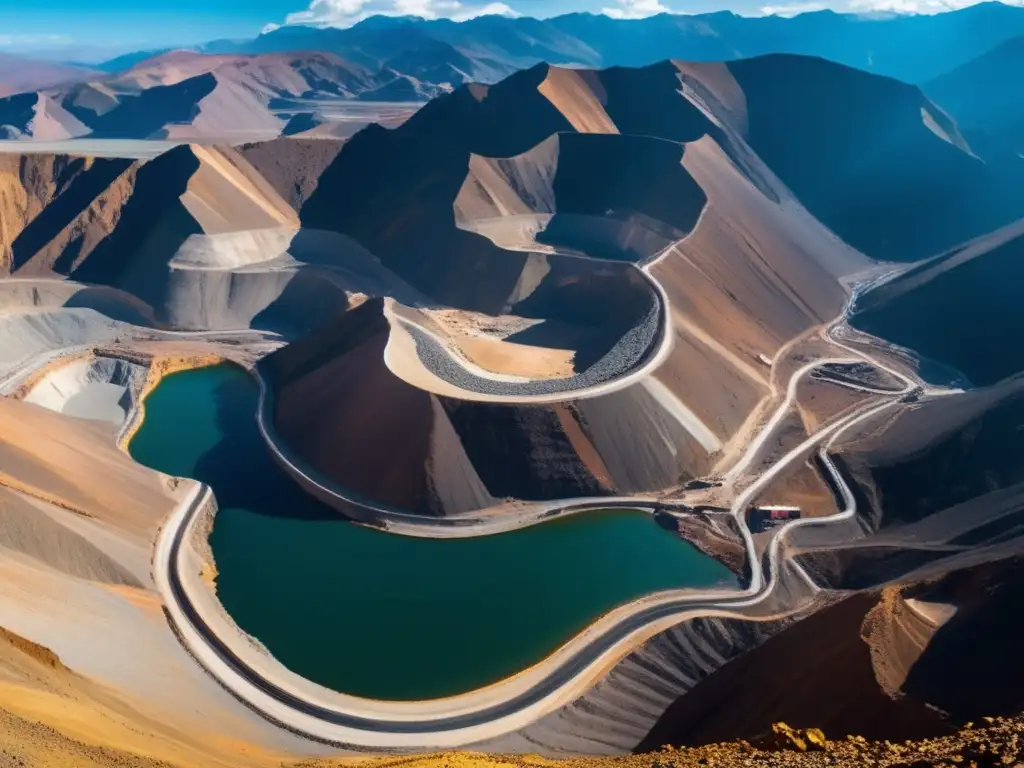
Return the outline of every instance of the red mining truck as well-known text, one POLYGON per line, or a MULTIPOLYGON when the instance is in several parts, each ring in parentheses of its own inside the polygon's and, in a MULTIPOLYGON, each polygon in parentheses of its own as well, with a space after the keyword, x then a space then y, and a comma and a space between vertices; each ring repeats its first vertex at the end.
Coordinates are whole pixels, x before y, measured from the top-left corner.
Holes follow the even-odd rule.
POLYGON ((768 505, 752 506, 748 511, 748 520, 751 531, 756 533, 764 531, 788 521, 800 518, 800 508, 796 506, 768 505))

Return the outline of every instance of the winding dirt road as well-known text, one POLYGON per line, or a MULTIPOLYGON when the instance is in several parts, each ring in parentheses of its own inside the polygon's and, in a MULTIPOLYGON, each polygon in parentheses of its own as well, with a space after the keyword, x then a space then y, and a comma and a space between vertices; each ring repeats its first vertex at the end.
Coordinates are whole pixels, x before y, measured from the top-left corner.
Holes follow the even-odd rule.
MULTIPOLYGON (((823 359, 803 366, 791 375, 785 396, 729 476, 733 481, 749 467, 794 404, 797 384, 815 370, 830 363, 869 362, 903 382, 902 389, 878 393, 862 406, 822 428, 789 451, 736 495, 730 509, 743 535, 752 572, 749 585, 743 590, 675 590, 657 593, 626 604, 605 615, 540 663, 492 686, 453 697, 417 702, 392 702, 364 699, 330 691, 305 681, 255 649, 220 613, 201 609, 203 587, 186 568, 186 546, 197 512, 210 490, 200 486, 174 514, 159 536, 154 563, 155 578, 176 630, 189 651, 222 685, 261 714, 296 732, 327 742, 373 748, 447 748, 479 741, 521 728, 578 697, 604 675, 609 667, 652 636, 684 620, 698 616, 752 618, 745 612, 770 597, 781 575, 783 540, 797 527, 828 524, 857 514, 854 495, 827 452, 840 437, 900 402, 901 397, 924 386, 858 349, 839 344, 850 356, 823 359), (749 504, 780 475, 816 449, 841 496, 844 508, 829 517, 797 520, 778 530, 770 541, 765 559, 758 559, 744 516, 749 504)), ((337 490, 315 480, 280 447, 266 416, 266 385, 261 381, 261 409, 257 416, 264 439, 279 462, 308 488, 315 485, 318 496, 337 495, 337 490)), ((515 527, 543 522, 558 514, 575 514, 610 506, 645 507, 655 499, 634 498, 562 500, 557 510, 533 513, 515 523, 515 527)), ((419 521, 414 534, 442 537, 492 534, 510 523, 490 518, 461 518, 457 524, 419 521)), ((846 313, 829 327, 829 334, 845 321, 846 313)), ((363 501, 345 496, 346 505, 363 501)), ((757 617, 764 620, 780 614, 757 617)))
MULTIPOLYGON (((828 448, 843 435, 900 402, 903 395, 926 387, 863 351, 836 340, 833 332, 844 325, 849 309, 828 327, 827 338, 845 354, 805 364, 791 375, 781 401, 725 479, 733 487, 754 462, 794 404, 800 380, 829 363, 866 362, 902 381, 902 390, 872 393, 870 401, 809 436, 735 494, 730 510, 743 536, 751 576, 746 589, 670 590, 640 598, 610 611, 538 664, 494 685, 454 697, 416 702, 394 702, 363 699, 325 689, 297 676, 261 651, 235 627, 198 576, 195 557, 188 546, 193 528, 212 491, 199 483, 167 520, 156 541, 152 571, 173 629, 194 658, 231 693, 263 716, 293 731, 321 741, 372 748, 449 748, 488 739, 523 727, 580 696, 625 655, 656 634, 688 618, 707 615, 762 621, 784 615, 770 610, 754 618, 748 612, 771 597, 782 573, 784 539, 797 527, 828 524, 857 514, 855 496, 828 455, 828 448), (831 517, 796 520, 775 532, 764 557, 759 559, 744 516, 750 503, 780 475, 816 449, 842 498, 843 508, 831 517)), ((432 537, 480 536, 540 523, 558 516, 617 506, 635 507, 672 506, 673 500, 639 497, 566 499, 510 516, 479 515, 449 519, 425 519, 370 504, 314 477, 277 439, 269 417, 273 400, 264 381, 258 376, 261 392, 257 421, 264 440, 279 463, 310 492, 327 502, 371 509, 376 522, 384 521, 391 532, 432 537)), ((209 338, 233 333, 156 333, 170 337, 209 338)), ((33 365, 18 366, 17 379, 33 365)))

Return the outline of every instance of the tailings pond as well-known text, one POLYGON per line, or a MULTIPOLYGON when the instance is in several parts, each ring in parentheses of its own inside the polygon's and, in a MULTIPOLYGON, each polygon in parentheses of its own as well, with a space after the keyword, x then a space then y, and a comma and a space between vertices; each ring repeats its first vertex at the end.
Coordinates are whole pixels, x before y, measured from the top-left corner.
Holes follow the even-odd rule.
MULTIPOLYGON (((272 460, 254 423, 259 389, 248 373, 225 364, 168 376, 145 400, 145 420, 129 446, 135 460, 166 473, 198 479, 213 487, 219 506, 210 541, 218 571, 218 597, 240 627, 263 643, 278 660, 298 674, 333 689, 363 697, 402 700, 432 698, 460 693, 500 680, 539 661, 609 609, 647 593, 670 588, 736 585, 736 578, 723 566, 657 525, 645 513, 624 511, 588 513, 502 535, 458 540, 419 539, 385 533, 347 523, 334 511, 305 494, 272 460)), ((372 434, 348 438, 373 440, 372 434)))

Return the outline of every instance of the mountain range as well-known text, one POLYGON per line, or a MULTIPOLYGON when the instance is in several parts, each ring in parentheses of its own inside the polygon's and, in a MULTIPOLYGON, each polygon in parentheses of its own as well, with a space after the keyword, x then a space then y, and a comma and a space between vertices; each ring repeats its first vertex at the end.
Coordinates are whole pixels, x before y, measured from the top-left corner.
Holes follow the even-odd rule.
POLYGON ((621 20, 598 14, 576 13, 545 19, 485 16, 464 22, 402 18, 373 17, 348 29, 287 26, 265 33, 250 41, 212 41, 199 49, 211 53, 262 53, 310 49, 330 51, 374 70, 395 68, 429 80, 494 82, 512 71, 541 62, 567 66, 641 66, 672 58, 694 61, 722 61, 780 52, 815 56, 916 84, 925 82, 983 54, 1011 37, 1024 34, 1024 8, 990 2, 940 14, 873 17, 824 10, 790 17, 744 17, 727 11, 692 15, 660 14, 643 19, 621 20))
MULTIPOLYGON (((579 13, 544 19, 487 16, 464 22, 374 16, 348 29, 287 26, 244 41, 216 40, 192 50, 138 51, 88 68, 6 58, 0 60, 1 129, 5 138, 194 138, 203 136, 231 140, 267 138, 281 133, 347 137, 372 120, 395 125, 408 114, 375 114, 339 125, 331 118, 332 104, 352 101, 419 104, 468 82, 492 83, 542 62, 567 67, 644 66, 661 60, 724 61, 780 53, 814 56, 919 85, 971 132, 973 123, 997 124, 992 115, 975 113, 1005 106, 1006 122, 1013 120, 1015 63, 1024 55, 1024 8, 985 2, 965 9, 929 16, 866 17, 822 11, 792 17, 743 17, 727 12, 689 16, 663 14, 635 21, 579 13), (966 81, 981 83, 981 87, 963 87, 966 81)), ((1008 124, 1003 132, 1020 129, 1008 124)))

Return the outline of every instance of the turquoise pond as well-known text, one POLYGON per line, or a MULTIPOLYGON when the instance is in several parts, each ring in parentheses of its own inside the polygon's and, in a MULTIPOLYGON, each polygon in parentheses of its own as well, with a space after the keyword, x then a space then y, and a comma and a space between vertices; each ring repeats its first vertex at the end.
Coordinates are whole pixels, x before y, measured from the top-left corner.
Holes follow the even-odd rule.
POLYGON ((735 575, 638 511, 596 511, 502 535, 456 540, 418 539, 380 532, 343 521, 337 512, 304 493, 271 459, 255 426, 258 387, 247 373, 229 363, 167 376, 145 400, 145 420, 129 446, 133 458, 165 473, 196 478, 213 487, 219 506, 210 542, 218 568, 218 597, 240 627, 263 643, 290 670, 332 689, 368 698, 410 700, 458 694, 500 680, 536 663, 608 610, 645 594, 671 588, 737 584, 735 575))

